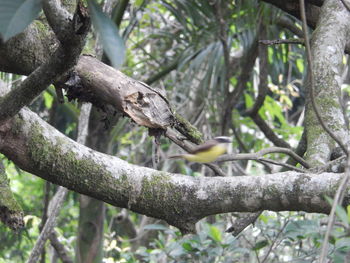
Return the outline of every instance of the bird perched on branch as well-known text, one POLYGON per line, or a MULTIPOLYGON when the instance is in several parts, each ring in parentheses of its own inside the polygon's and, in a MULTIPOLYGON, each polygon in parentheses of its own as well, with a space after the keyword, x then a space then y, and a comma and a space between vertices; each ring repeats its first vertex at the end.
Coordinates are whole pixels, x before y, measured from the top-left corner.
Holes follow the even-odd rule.
POLYGON ((223 136, 219 136, 221 137, 216 137, 203 143, 203 144, 196 146, 191 152, 184 154, 170 156, 169 158, 182 158, 187 160, 191 162, 206 163, 212 162, 216 160, 218 157, 226 152, 229 145, 232 141, 231 138, 223 136))

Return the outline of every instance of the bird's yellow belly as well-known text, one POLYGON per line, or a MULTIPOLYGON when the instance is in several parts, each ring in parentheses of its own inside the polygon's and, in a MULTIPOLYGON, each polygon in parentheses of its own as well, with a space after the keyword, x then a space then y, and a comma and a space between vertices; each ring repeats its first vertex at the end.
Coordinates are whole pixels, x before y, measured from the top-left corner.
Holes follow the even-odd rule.
POLYGON ((203 163, 207 163, 215 161, 218 157, 226 152, 226 148, 222 146, 215 146, 204 152, 199 152, 195 154, 187 154, 183 156, 186 160, 193 162, 203 163))

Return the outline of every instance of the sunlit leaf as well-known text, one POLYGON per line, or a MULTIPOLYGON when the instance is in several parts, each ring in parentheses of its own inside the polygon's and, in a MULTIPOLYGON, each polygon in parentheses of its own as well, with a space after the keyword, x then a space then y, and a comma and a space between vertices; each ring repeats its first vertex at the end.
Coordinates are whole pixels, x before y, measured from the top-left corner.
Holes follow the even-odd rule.
POLYGON ((221 232, 218 228, 214 226, 210 226, 209 229, 209 234, 211 238, 217 242, 221 242, 222 241, 222 237, 221 232))
POLYGON ((187 251, 192 251, 193 249, 192 245, 188 242, 186 242, 182 244, 182 247, 187 251))
POLYGON ((297 67, 300 72, 303 72, 304 70, 304 60, 302 59, 297 59, 296 62, 297 67))
POLYGON ((4 41, 6 41, 10 38, 23 31, 38 15, 41 9, 41 0, 1 0, 0 9, 0 33, 4 41))
POLYGON ((244 96, 245 100, 246 108, 250 108, 252 107, 254 103, 253 99, 249 94, 245 93, 244 96))
POLYGON ((105 15, 100 8, 96 2, 92 0, 89 0, 88 3, 89 10, 91 14, 92 22, 94 27, 98 32, 105 52, 110 60, 113 67, 118 68, 123 64, 125 57, 125 50, 126 50, 124 42, 120 35, 117 27, 110 18, 105 15))
POLYGON ((45 106, 48 110, 49 109, 52 107, 53 100, 53 97, 49 92, 45 91, 44 93, 43 91, 43 94, 45 106))

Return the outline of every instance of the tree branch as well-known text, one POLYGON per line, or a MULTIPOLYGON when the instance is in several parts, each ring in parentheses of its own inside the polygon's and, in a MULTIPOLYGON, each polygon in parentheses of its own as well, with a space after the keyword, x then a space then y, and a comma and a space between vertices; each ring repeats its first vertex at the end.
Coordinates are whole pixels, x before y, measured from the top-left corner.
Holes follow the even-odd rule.
POLYGON ((62 261, 64 263, 72 263, 74 262, 70 257, 67 250, 66 249, 60 242, 57 236, 57 234, 54 230, 49 237, 51 245, 53 246, 57 253, 59 257, 62 261))
MULTIPOLYGON (((323 173, 319 174, 288 172, 262 176, 236 176, 231 178, 223 177, 193 177, 168 173, 130 164, 116 157, 109 156, 92 150, 73 141, 61 134, 28 109, 22 109, 19 115, 0 126, 0 151, 4 154, 22 169, 37 175, 46 180, 119 207, 123 207, 142 214, 165 220, 170 224, 177 227, 184 232, 193 232, 195 223, 203 217, 214 214, 232 212, 252 212, 264 210, 281 211, 287 210, 326 213, 330 212, 330 205, 322 198, 326 195, 332 196, 335 192, 343 174, 323 173)), ((348 204, 350 200, 350 195, 346 194, 344 204, 348 204)))
POLYGON ((310 165, 302 158, 290 149, 289 148, 279 147, 269 147, 271 148, 266 148, 259 151, 255 153, 251 153, 233 154, 227 154, 222 156, 218 158, 218 162, 232 161, 235 160, 258 160, 263 156, 267 154, 276 153, 283 153, 288 155, 295 160, 301 164, 306 168, 310 168, 310 165))
POLYGON ((43 248, 47 239, 48 239, 52 232, 56 224, 56 220, 64 199, 68 191, 63 187, 59 187, 55 195, 52 199, 49 206, 49 216, 42 231, 39 236, 31 253, 29 259, 28 257, 27 263, 35 263, 37 262, 43 248))
POLYGON ((263 132, 267 139, 269 139, 272 143, 278 147, 291 148, 291 146, 285 141, 277 136, 274 132, 262 118, 258 113, 250 118, 252 118, 252 119, 255 123, 260 129, 263 132))
MULTIPOLYGON (((61 44, 50 58, 38 68, 34 71, 17 87, 12 90, 5 96, 0 99, 0 122, 4 121, 12 117, 23 107, 27 105, 52 83, 55 79, 64 73, 76 64, 85 42, 85 36, 89 28, 90 21, 87 17, 83 17, 86 26, 85 31, 79 34, 73 30, 73 25, 71 25, 72 28, 69 32, 69 38, 61 39, 60 38, 61 44)), ((79 7, 76 12, 80 11, 79 7)))
POLYGON ((24 227, 23 212, 21 207, 15 199, 12 193, 6 173, 3 165, 0 160, 0 197, 1 195, 0 202, 0 220, 6 225, 13 230, 16 231, 24 227))
POLYGON ((334 140, 340 145, 344 152, 348 155, 347 147, 349 143, 349 135, 340 103, 341 81, 341 73, 343 66, 343 57, 346 42, 350 34, 350 13, 346 10, 341 2, 337 1, 331 5, 329 1, 325 1, 317 26, 317 30, 315 30, 312 39, 311 48, 309 44, 305 18, 303 18, 303 26, 308 62, 307 103, 306 107, 305 122, 308 146, 307 157, 311 165, 316 166, 327 162, 332 151, 335 147, 334 140))

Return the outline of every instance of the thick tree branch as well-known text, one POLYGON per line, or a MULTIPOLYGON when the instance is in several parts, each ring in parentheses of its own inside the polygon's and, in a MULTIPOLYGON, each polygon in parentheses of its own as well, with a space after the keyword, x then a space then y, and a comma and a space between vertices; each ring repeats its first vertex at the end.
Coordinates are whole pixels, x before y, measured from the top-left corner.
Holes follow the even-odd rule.
MULTIPOLYGON (((326 195, 332 196, 335 192, 343 174, 324 173, 320 174, 303 174, 296 172, 288 172, 262 176, 238 176, 230 178, 222 177, 193 177, 168 173, 130 164, 118 158, 96 152, 67 138, 27 109, 22 109, 19 115, 0 126, 0 151, 21 168, 56 184, 64 186, 74 191, 88 195, 116 206, 127 208, 133 211, 164 220, 186 232, 194 231, 194 223, 206 216, 219 213, 235 212, 253 212, 263 210, 283 211, 287 210, 326 213, 330 212, 330 205, 322 198, 326 195)), ((350 195, 346 195, 344 204, 349 204, 350 195)))
POLYGON ((44 1, 43 2, 43 10, 50 26, 52 28, 56 35, 59 40, 65 42, 67 38, 72 32, 71 31, 73 27, 69 20, 73 19, 72 18, 72 15, 61 5, 61 1, 57 0, 46 0, 44 1))
POLYGON ((342 80, 341 76, 343 67, 343 58, 346 41, 350 38, 350 14, 340 1, 326 1, 321 12, 320 19, 317 24, 317 28, 313 33, 309 55, 312 59, 308 59, 311 69, 308 75, 310 75, 306 84, 307 92, 306 102, 305 125, 307 136, 307 158, 310 164, 314 166, 324 164, 328 161, 332 151, 336 146, 332 138, 337 138, 341 140, 342 147, 345 152, 349 142, 349 134, 345 124, 345 121, 340 102, 342 80), (330 138, 330 130, 333 135, 330 138), (323 122, 318 122, 320 118, 323 122))
POLYGON ((82 56, 79 61, 75 69, 78 75, 78 80, 69 81, 67 85, 67 95, 69 99, 78 99, 82 101, 87 101, 104 110, 120 111, 134 120, 137 124, 152 128, 159 128, 164 129, 173 124, 173 116, 166 99, 161 93, 145 84, 128 77, 119 71, 105 64, 90 56, 82 56))
MULTIPOLYGON (((89 28, 90 22, 88 18, 84 17, 86 25, 85 31, 79 33, 74 30, 73 22, 71 25, 70 35, 65 39, 60 39, 61 44, 49 59, 29 75, 19 86, 15 88, 0 100, 0 122, 8 119, 12 117, 23 107, 31 102, 58 77, 64 73, 76 64, 85 42, 84 40, 89 28)), ((77 8, 77 13, 82 11, 78 8, 77 8)))

